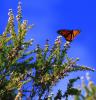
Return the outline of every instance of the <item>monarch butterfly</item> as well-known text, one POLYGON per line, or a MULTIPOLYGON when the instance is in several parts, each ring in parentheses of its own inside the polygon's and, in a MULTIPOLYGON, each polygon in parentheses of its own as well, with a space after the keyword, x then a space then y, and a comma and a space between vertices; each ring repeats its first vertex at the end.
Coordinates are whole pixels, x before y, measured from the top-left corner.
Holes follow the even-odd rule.
POLYGON ((71 42, 74 38, 74 37, 80 33, 80 30, 58 30, 57 33, 65 37, 66 41, 67 41, 71 42))

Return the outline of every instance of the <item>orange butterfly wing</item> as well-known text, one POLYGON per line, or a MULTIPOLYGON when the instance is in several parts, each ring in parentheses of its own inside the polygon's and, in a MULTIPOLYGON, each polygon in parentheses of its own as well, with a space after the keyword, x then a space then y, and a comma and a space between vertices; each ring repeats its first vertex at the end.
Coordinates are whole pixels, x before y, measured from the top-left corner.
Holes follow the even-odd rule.
POLYGON ((65 38, 66 40, 67 41, 72 41, 72 33, 71 33, 65 38))
POLYGON ((65 37, 66 41, 70 41, 69 42, 73 40, 75 36, 79 34, 81 32, 78 30, 61 30, 57 31, 57 33, 65 37))

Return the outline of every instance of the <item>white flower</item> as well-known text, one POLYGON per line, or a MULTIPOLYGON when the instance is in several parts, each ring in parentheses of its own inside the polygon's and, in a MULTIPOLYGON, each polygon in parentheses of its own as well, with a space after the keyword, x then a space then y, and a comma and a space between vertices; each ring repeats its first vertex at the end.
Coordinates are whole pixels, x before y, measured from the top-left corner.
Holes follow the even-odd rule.
POLYGON ((55 93, 51 93, 52 97, 54 94, 55 93))
POLYGON ((55 42, 59 40, 57 39, 56 39, 55 42))
POLYGON ((59 39, 63 37, 60 35, 56 38, 59 39))
POLYGON ((84 80, 84 79, 83 75, 80 79, 83 80, 84 80))
POLYGON ((90 75, 88 71, 86 74, 87 81, 88 80, 89 82, 90 78, 90 75))
POLYGON ((25 45, 22 45, 22 47, 25 47, 25 45))
POLYGON ((32 38, 31 41, 32 42, 35 40, 32 38))

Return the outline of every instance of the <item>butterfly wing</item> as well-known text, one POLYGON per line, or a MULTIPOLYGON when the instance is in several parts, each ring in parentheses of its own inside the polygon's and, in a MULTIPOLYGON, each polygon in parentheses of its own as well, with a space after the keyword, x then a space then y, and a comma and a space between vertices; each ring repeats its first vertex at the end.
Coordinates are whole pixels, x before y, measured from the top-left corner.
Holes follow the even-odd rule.
POLYGON ((67 41, 71 42, 74 38, 74 37, 80 33, 80 31, 78 30, 61 30, 57 31, 57 33, 65 37, 66 41, 67 41))
POLYGON ((73 30, 73 38, 77 36, 75 35, 78 35, 80 32, 80 30, 73 30))
POLYGON ((80 32, 80 30, 74 30, 70 31, 70 33, 66 38, 66 40, 71 42, 80 32))
POLYGON ((65 37, 66 41, 71 41, 73 31, 71 30, 61 30, 57 31, 57 33, 65 37))
POLYGON ((71 42, 72 40, 72 32, 70 32, 70 34, 65 38, 67 42, 68 41, 71 42))

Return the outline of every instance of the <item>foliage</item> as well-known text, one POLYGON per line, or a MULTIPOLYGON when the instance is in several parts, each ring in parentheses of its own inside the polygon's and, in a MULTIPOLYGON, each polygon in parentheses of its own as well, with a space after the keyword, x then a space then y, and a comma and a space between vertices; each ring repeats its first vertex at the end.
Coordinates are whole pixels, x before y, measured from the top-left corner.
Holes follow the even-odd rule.
POLYGON ((67 89, 63 94, 61 90, 58 90, 58 91, 55 97, 52 96, 54 95, 51 95, 49 96, 50 100, 51 100, 55 99, 53 100, 60 100, 65 99, 63 100, 68 100, 69 95, 70 96, 72 96, 76 95, 76 96, 80 95, 81 91, 81 90, 76 89, 78 88, 73 88, 74 82, 75 82, 79 79, 81 78, 78 77, 76 78, 70 79, 68 84, 67 85, 67 89), (53 99, 52 99, 52 98, 53 98, 53 99))
POLYGON ((66 100, 68 100, 68 96, 71 95, 79 95, 81 91, 75 88, 73 88, 73 86, 74 82, 75 82, 79 79, 80 79, 78 76, 77 78, 71 79, 70 78, 69 82, 67 86, 67 89, 63 96, 64 98, 65 96, 66 100))
POLYGON ((79 95, 75 95, 74 100, 96 100, 96 85, 92 82, 94 81, 91 81, 89 73, 88 74, 87 72, 86 77, 88 81, 88 86, 86 85, 83 77, 81 78, 82 80, 82 86, 81 91, 85 90, 84 91, 86 92, 82 93, 82 91, 79 95))
MULTIPOLYGON (((27 71, 32 67, 32 64, 28 63, 34 58, 32 57, 29 58, 25 60, 24 61, 22 57, 29 55, 30 54, 25 55, 23 54, 27 54, 25 52, 29 46, 30 44, 31 46, 32 40, 30 41, 25 42, 24 39, 27 31, 29 27, 27 24, 27 22, 25 19, 22 23, 21 18, 22 18, 21 11, 21 5, 19 2, 18 9, 17 21, 18 23, 18 34, 16 34, 16 32, 14 24, 14 16, 12 10, 13 9, 9 9, 9 14, 8 12, 9 17, 7 25, 4 32, 3 33, 0 37, 0 98, 4 100, 6 100, 2 98, 8 97, 12 98, 12 94, 11 95, 10 92, 12 93, 13 90, 15 91, 16 90, 22 87, 22 85, 26 83, 28 81, 30 80, 26 80, 27 71), (19 62, 19 59, 23 60, 23 62, 19 62)), ((13 92, 14 94, 15 96, 15 92, 13 92)))
POLYGON ((54 98, 54 100, 59 100, 57 99, 61 100, 62 96, 63 98, 62 91, 60 90, 58 90, 57 94, 54 98))
MULTIPOLYGON (((18 10, 18 15, 16 16, 17 20, 18 27, 17 30, 15 29, 14 20, 14 15, 12 11, 12 9, 10 9, 8 14, 9 16, 8 22, 4 32, 3 33, 0 37, 0 99, 3 100, 8 100, 14 98, 17 100, 23 96, 25 96, 26 92, 29 92, 30 94, 30 98, 33 99, 37 95, 39 100, 44 97, 48 98, 49 93, 51 90, 52 86, 53 86, 61 79, 68 75, 69 75, 69 73, 77 71, 89 70, 94 71, 93 69, 88 67, 84 66, 77 65, 77 63, 78 59, 69 58, 67 54, 67 52, 70 47, 70 42, 66 41, 66 42, 63 47, 62 45, 61 36, 58 36, 52 47, 51 48, 47 39, 44 48, 41 48, 39 44, 37 46, 34 50, 28 51, 28 48, 31 44, 32 46, 33 39, 30 39, 32 40, 26 42, 25 40, 25 36, 28 31, 32 26, 33 25, 28 25, 28 21, 26 20, 22 20, 21 4, 19 1, 18 10), (24 85, 29 83, 30 82, 32 83, 31 86, 30 90, 29 90, 22 88, 24 85), (17 92, 18 89, 18 94, 17 92), (16 95, 16 99, 15 97, 16 95)), ((74 80, 72 83, 73 84, 74 80)))

